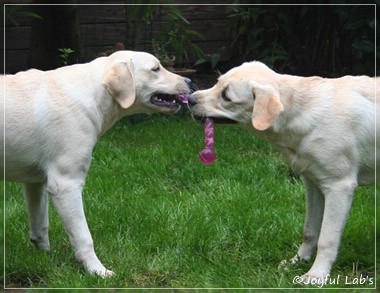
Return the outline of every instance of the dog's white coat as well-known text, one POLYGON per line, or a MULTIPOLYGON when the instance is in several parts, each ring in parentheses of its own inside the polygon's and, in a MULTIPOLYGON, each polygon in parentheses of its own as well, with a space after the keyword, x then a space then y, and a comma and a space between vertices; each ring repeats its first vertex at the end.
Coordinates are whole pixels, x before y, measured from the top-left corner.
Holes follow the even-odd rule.
POLYGON ((167 108, 157 107, 149 102, 152 95, 156 93, 177 94, 190 92, 188 86, 184 78, 169 72, 162 67, 157 59, 148 53, 127 51, 119 51, 108 57, 99 58, 89 63, 69 66, 45 72, 34 69, 12 75, 1 76, 0 88, 1 129, 6 129, 0 141, 0 151, 6 157, 1 156, 1 166, 5 165, 5 179, 23 182, 29 215, 30 227, 30 237, 37 247, 49 250, 48 225, 48 195, 50 195, 67 231, 77 259, 82 262, 88 271, 103 276, 112 275, 112 271, 106 269, 96 256, 91 235, 88 228, 82 205, 82 190, 91 161, 93 148, 99 136, 107 130, 119 119, 124 116, 137 113, 172 112, 167 108))
POLYGON ((193 114, 197 116, 226 118, 234 120, 241 125, 250 129, 257 135, 267 140, 280 149, 285 154, 293 168, 301 174, 306 188, 306 219, 304 227, 304 240, 297 253, 291 260, 293 264, 299 261, 309 261, 317 246, 317 255, 312 267, 302 278, 306 283, 311 277, 321 281, 329 274, 337 255, 342 234, 354 195, 354 191, 357 186, 375 183, 375 166, 380 166, 379 159, 375 157, 375 151, 379 151, 379 135, 380 128, 379 121, 375 119, 375 115, 380 113, 380 101, 376 101, 375 97, 380 92, 380 79, 363 76, 356 77, 350 76, 334 79, 328 79, 317 77, 302 77, 278 74, 260 62, 249 62, 233 69, 221 76, 215 86, 209 89, 195 92, 191 97, 193 114))

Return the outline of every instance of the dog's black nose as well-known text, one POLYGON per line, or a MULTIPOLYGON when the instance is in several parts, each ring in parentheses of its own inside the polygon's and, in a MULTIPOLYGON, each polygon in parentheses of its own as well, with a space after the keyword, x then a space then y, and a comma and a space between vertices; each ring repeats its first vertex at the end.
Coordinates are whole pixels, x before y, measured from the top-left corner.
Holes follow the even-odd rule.
POLYGON ((185 81, 190 88, 191 88, 192 84, 192 80, 189 78, 185 78, 185 81))
POLYGON ((191 107, 195 106, 197 104, 196 99, 193 94, 190 94, 188 100, 188 105, 191 107))

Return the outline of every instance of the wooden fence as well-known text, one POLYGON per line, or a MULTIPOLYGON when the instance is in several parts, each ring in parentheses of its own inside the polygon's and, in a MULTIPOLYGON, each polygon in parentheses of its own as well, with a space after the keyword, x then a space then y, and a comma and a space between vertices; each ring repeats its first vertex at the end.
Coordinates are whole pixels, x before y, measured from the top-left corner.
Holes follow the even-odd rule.
MULTIPOLYGON (((130 37, 129 35, 126 18, 126 9, 130 9, 130 6, 120 5, 103 5, 103 1, 91 1, 97 5, 79 5, 77 10, 80 29, 80 37, 82 44, 82 62, 89 61, 106 52, 113 49, 116 43, 120 42, 127 45, 130 37)), ((181 13, 190 23, 187 28, 202 33, 205 38, 200 38, 196 36, 192 36, 192 42, 197 45, 206 53, 212 54, 218 51, 219 48, 226 47, 221 60, 227 60, 230 54, 228 48, 233 38, 233 34, 228 32, 227 24, 228 18, 228 6, 222 5, 175 5, 181 13)), ((30 16, 18 12, 16 22, 17 23, 7 20, 4 32, 5 34, 5 64, 3 64, 6 73, 12 73, 29 68, 28 61, 30 54, 31 26, 32 20, 30 16)), ((153 21, 148 24, 141 20, 142 35, 139 40, 138 49, 153 53, 152 42, 163 30, 168 21, 165 14, 159 14, 154 16, 153 21)), ((23 0, 17 2, 24 4, 21 10, 26 11, 31 8, 31 0, 23 0)), ((190 55, 190 63, 195 62, 197 58, 193 55, 190 55)))

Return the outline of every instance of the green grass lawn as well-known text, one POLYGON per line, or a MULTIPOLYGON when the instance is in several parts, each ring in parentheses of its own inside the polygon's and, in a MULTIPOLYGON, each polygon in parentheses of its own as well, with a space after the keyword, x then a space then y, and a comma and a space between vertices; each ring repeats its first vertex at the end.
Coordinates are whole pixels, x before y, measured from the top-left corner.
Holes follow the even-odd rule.
MULTIPOLYGON (((281 155, 266 143, 259 140, 244 130, 233 126, 216 125, 215 144, 218 160, 210 166, 203 165, 198 159, 198 153, 203 147, 203 125, 194 123, 189 117, 175 116, 171 117, 153 116, 148 119, 119 121, 98 143, 93 154, 93 160, 84 191, 84 202, 88 223, 94 240, 96 252, 104 265, 117 273, 113 278, 103 279, 87 274, 76 261, 61 222, 53 206, 50 207, 50 239, 52 251, 48 253, 37 251, 28 239, 28 226, 26 210, 20 186, 6 182, 5 199, 5 287, 94 288, 301 288, 292 282, 294 277, 307 271, 311 264, 299 266, 287 272, 282 272, 277 269, 280 260, 292 258, 301 242, 304 217, 304 188, 301 181, 290 176, 288 165, 281 155)), ((373 277, 375 273, 375 190, 373 186, 358 188, 332 276, 354 276, 363 272, 373 277)), ((374 288, 368 284, 348 285, 342 281, 337 285, 329 287, 360 288, 374 288)))

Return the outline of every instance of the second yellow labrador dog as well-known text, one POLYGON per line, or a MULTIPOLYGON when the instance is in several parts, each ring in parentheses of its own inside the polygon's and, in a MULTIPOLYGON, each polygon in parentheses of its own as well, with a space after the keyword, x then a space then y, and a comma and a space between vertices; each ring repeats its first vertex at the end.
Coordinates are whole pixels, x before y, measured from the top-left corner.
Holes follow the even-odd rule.
POLYGON ((209 89, 196 92, 188 98, 194 118, 213 117, 215 121, 237 123, 252 130, 258 136, 270 142, 286 155, 293 169, 301 174, 306 188, 306 217, 303 242, 295 256, 291 259, 291 263, 310 260, 317 247, 317 256, 311 268, 301 279, 302 283, 321 282, 328 277, 333 264, 337 256, 342 233, 352 202, 355 188, 359 185, 375 183, 375 168, 380 166, 379 159, 375 157, 375 151, 380 152, 379 140, 380 120, 375 121, 375 115, 380 113, 380 99, 376 102, 375 96, 380 90, 380 79, 363 76, 356 77, 350 76, 334 79, 328 79, 317 77, 302 77, 278 74, 260 62, 249 62, 233 69, 221 76, 215 86, 209 89))
POLYGON ((82 204, 82 190, 91 161, 93 148, 99 136, 109 129, 121 117, 132 114, 161 112, 172 113, 178 110, 178 95, 189 93, 190 80, 165 70, 154 56, 145 52, 119 51, 108 57, 101 57, 89 63, 72 65, 49 71, 30 70, 12 75, 0 76, 1 110, 0 128, 6 130, 0 140, 0 152, 6 156, 1 158, 1 177, 10 180, 22 182, 29 214, 30 230, 30 239, 38 248, 50 249, 48 234, 48 196, 50 196, 62 220, 77 258, 89 272, 105 277, 114 274, 103 266, 95 254, 92 237, 88 228, 82 204))

